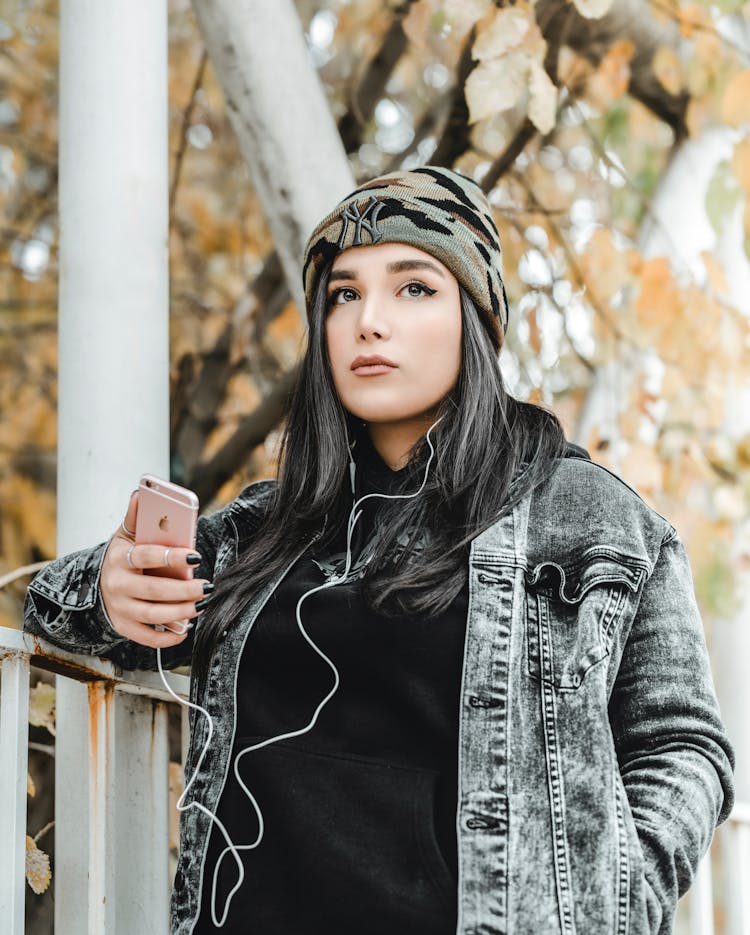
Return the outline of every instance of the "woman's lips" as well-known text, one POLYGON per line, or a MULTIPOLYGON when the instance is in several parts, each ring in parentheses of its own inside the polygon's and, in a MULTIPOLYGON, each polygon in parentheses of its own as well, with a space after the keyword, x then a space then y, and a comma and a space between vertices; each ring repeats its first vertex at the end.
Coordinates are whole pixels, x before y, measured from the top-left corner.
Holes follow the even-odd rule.
POLYGON ((371 365, 361 365, 354 369, 353 373, 360 376, 375 375, 384 374, 393 371, 398 368, 389 365, 377 364, 371 365))

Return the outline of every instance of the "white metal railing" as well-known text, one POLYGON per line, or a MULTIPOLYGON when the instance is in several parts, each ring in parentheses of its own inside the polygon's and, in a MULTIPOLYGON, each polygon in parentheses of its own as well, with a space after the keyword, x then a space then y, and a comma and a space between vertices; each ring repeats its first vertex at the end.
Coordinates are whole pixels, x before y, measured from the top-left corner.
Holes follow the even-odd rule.
MULTIPOLYGON (((81 839, 57 838, 55 842, 57 880, 64 867, 75 867, 74 880, 88 880, 88 924, 76 918, 76 933, 162 935, 168 932, 168 909, 171 884, 168 848, 168 737, 167 704, 176 704, 155 672, 122 672, 105 659, 67 653, 36 637, 0 626, 1 695, 0 700, 0 917, 3 935, 24 935, 24 925, 29 683, 31 665, 80 684, 88 723, 88 749, 81 751, 79 786, 63 790, 59 801, 78 810, 81 839), (82 853, 88 855, 86 867, 76 867, 82 853)), ((750 935, 750 805, 738 802, 727 822, 717 830, 718 858, 714 847, 714 864, 719 863, 723 878, 722 895, 725 923, 719 928, 714 927, 715 892, 710 854, 701 862, 695 882, 678 908, 678 935, 750 935)), ((189 677, 168 672, 169 686, 184 700, 188 697, 189 677)), ((184 764, 188 735, 187 708, 182 705, 182 760, 184 764)), ((58 711, 57 745, 65 741, 65 713, 58 711)), ((64 935, 72 931, 70 923, 56 915, 56 928, 64 935)))
MULTIPOLYGON (((5 935, 24 935, 29 687, 31 665, 78 684, 82 705, 58 711, 56 748, 65 743, 80 744, 81 735, 89 741, 78 753, 81 774, 75 786, 56 791, 56 819, 61 805, 76 810, 75 832, 55 836, 55 876, 59 895, 61 876, 72 886, 85 887, 83 904, 88 906, 88 919, 65 919, 56 900, 55 930, 61 933, 164 935, 168 932, 169 897, 172 883, 169 867, 169 760, 167 704, 177 704, 164 687, 158 672, 122 672, 107 660, 64 652, 39 638, 0 625, 0 931, 5 935), (82 710, 88 730, 69 729, 76 721, 82 710)), ((168 685, 183 699, 188 697, 189 677, 168 672, 168 685)), ((182 761, 186 752, 188 709, 182 706, 182 761)))

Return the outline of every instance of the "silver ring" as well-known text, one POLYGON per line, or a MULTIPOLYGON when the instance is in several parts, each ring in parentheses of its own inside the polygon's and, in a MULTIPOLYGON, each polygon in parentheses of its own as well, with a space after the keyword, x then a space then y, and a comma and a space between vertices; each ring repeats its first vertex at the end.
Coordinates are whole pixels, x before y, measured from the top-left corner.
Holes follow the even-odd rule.
POLYGON ((163 562, 164 566, 168 566, 169 564, 169 554, 171 550, 171 547, 167 547, 165 550, 163 558, 163 562))
POLYGON ((126 560, 129 567, 134 570, 138 570, 136 566, 132 563, 132 552, 135 547, 135 543, 128 548, 126 552, 126 560))
POLYGON ((128 538, 134 539, 135 535, 135 532, 128 529, 123 520, 121 523, 121 528, 128 538))

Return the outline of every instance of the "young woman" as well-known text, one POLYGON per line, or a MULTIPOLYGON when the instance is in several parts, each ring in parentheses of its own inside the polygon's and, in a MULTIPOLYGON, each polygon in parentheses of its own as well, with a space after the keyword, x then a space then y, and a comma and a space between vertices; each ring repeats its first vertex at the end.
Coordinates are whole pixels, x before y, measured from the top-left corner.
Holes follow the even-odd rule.
POLYGON ((51 564, 29 585, 26 627, 62 646, 105 656, 130 669, 191 664, 191 737, 181 818, 181 850, 172 899, 173 935, 214 933, 474 935, 664 935, 672 931, 675 907, 733 802, 733 750, 720 718, 686 552, 674 528, 623 481, 567 442, 554 414, 507 395, 497 362, 508 318, 497 229, 482 190, 458 172, 430 166, 370 180, 346 197, 315 229, 307 244, 304 273, 309 329, 300 375, 289 404, 277 479, 254 482, 224 509, 199 520, 197 553, 133 543, 137 494, 111 540, 51 564), (169 580, 141 574, 165 562, 198 564, 194 581, 169 580))

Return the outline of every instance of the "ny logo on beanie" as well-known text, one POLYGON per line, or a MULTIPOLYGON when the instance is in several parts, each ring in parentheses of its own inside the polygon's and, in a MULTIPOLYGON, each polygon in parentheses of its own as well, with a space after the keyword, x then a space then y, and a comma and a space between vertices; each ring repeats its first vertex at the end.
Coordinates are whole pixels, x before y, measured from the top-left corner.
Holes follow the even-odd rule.
POLYGON ((347 232, 349 221, 355 222, 355 233, 352 246, 362 246, 362 227, 366 229, 370 235, 373 245, 381 239, 382 235, 377 226, 377 217, 384 204, 377 197, 373 195, 364 210, 360 214, 358 205, 354 203, 341 212, 342 229, 338 244, 339 249, 343 247, 347 232), (371 220, 366 220, 369 213, 371 220))

